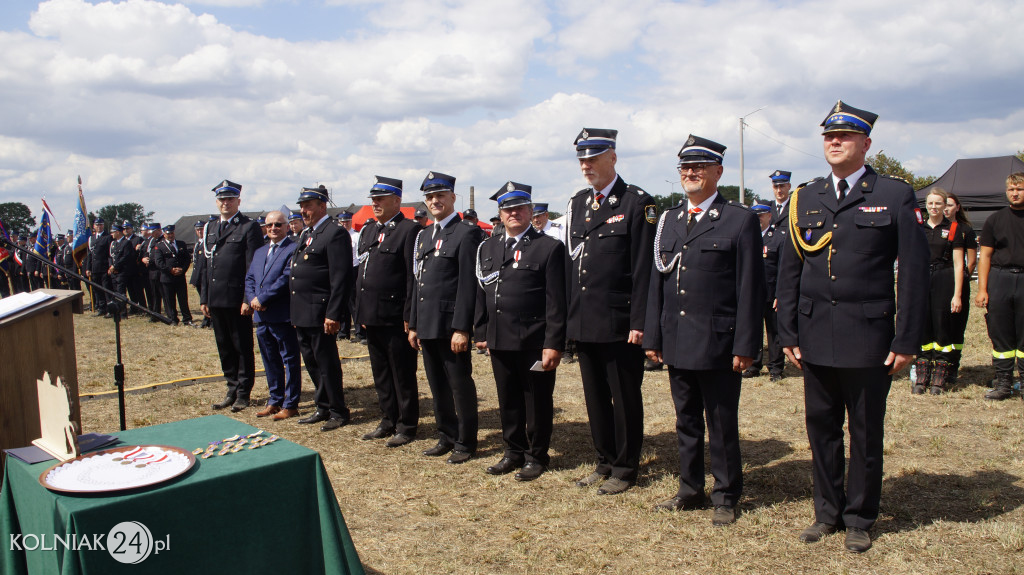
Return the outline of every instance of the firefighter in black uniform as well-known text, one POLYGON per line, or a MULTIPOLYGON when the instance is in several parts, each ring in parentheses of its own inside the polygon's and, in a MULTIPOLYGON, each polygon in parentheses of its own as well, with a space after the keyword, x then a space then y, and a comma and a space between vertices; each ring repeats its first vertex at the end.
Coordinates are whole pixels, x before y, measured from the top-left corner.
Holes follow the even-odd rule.
POLYGON ((178 325, 178 308, 180 307, 183 321, 185 326, 193 326, 193 320, 188 300, 187 285, 185 277, 192 260, 191 255, 185 243, 175 238, 175 227, 172 223, 162 228, 164 239, 153 246, 152 251, 152 257, 161 273, 161 285, 165 306, 166 314, 172 321, 174 325, 178 325))
POLYGON ((472 377, 470 338, 474 324, 477 296, 475 261, 477 248, 485 235, 478 226, 464 225, 454 208, 456 197, 454 191, 455 177, 437 172, 430 172, 420 186, 435 223, 417 233, 414 266, 416 282, 409 324, 409 342, 416 349, 422 349, 424 367, 432 394, 435 415, 440 436, 436 445, 422 453, 435 458, 452 451, 447 463, 460 464, 472 458, 477 446, 478 422, 476 385, 472 377))
POLYGON ((566 221, 566 244, 570 256, 567 337, 576 342, 592 437, 599 461, 590 475, 577 481, 577 486, 586 487, 600 483, 598 494, 622 493, 636 482, 643 437, 642 387, 644 354, 641 348, 652 262, 652 250, 657 212, 653 199, 639 187, 627 184, 615 173, 617 130, 584 128, 574 141, 581 170, 591 187, 576 192, 568 203, 566 221))
POLYGON ((942 393, 952 366, 952 356, 954 349, 954 329, 959 315, 962 311, 962 296, 964 253, 964 237, 958 223, 950 222, 944 215, 947 196, 943 190, 935 189, 926 196, 927 220, 921 224, 928 242, 930 278, 928 294, 929 308, 926 318, 920 356, 915 362, 915 381, 912 387, 912 394, 923 394, 930 383, 930 393, 937 395, 942 393))
POLYGON ((992 342, 993 365, 996 370, 995 388, 984 397, 993 400, 1004 400, 1012 396, 1014 364, 1018 366, 1018 371, 1024 373, 1024 331, 1020 326, 1024 325, 1024 172, 1015 172, 1006 179, 1006 194, 1010 205, 990 216, 985 222, 979 239, 980 249, 978 265, 978 292, 975 298, 976 306, 985 308, 989 336, 992 342))
POLYGON ((412 270, 416 236, 422 228, 401 212, 402 180, 377 176, 369 194, 376 222, 364 225, 358 238, 358 262, 356 292, 355 324, 364 326, 368 352, 382 418, 377 428, 363 436, 364 441, 392 436, 385 444, 389 447, 397 447, 408 443, 416 437, 419 414, 417 375, 417 352, 409 345, 407 336, 415 279, 412 270))
MULTIPOLYGON (((147 293, 148 308, 155 313, 163 313, 167 308, 164 298, 160 280, 162 274, 153 257, 153 251, 156 245, 162 241, 162 229, 159 222, 151 222, 147 227, 149 235, 140 247, 141 256, 140 263, 145 266, 147 279, 149 286, 147 293)), ((157 318, 151 317, 150 322, 159 322, 157 318)), ((201 246, 197 243, 196 249, 201 250, 201 246)))
POLYGON ((916 202, 911 186, 902 180, 878 175, 864 163, 871 141, 869 134, 877 115, 837 102, 823 123, 824 154, 833 172, 795 192, 789 202, 790 233, 781 260, 777 292, 780 338, 787 358, 804 373, 806 423, 812 455, 815 522, 799 535, 801 541, 812 543, 846 526, 845 547, 852 552, 864 552, 872 546, 869 531, 877 517, 882 486, 884 414, 893 374, 908 366, 919 350, 927 306, 924 294, 928 279, 927 244, 916 213, 916 202), (846 467, 843 424, 849 411, 851 459, 846 467), (899 282, 895 287, 894 264, 899 257, 899 282))
POLYGON ((785 238, 789 228, 788 217, 788 204, 790 196, 791 186, 791 172, 782 170, 776 170, 769 176, 771 180, 774 198, 768 205, 770 209, 771 217, 770 223, 774 233, 785 238))
POLYGON ((124 235, 122 225, 114 222, 111 226, 111 235, 113 240, 110 247, 110 265, 108 272, 112 279, 115 292, 130 299, 129 288, 138 273, 138 264, 136 258, 136 252, 124 235))
POLYGON ((666 510, 704 507, 704 432, 706 423, 710 442, 711 468, 714 481, 711 497, 714 508, 712 524, 720 527, 734 522, 742 488, 742 465, 739 440, 738 415, 742 374, 761 347, 763 311, 766 289, 758 218, 744 205, 726 200, 716 191, 722 172, 725 146, 691 134, 679 153, 678 171, 687 200, 664 213, 658 221, 653 257, 643 345, 650 359, 668 364, 671 392, 676 414, 676 430, 680 467, 679 489, 675 495, 655 508, 666 510))
POLYGON ((227 384, 226 395, 222 401, 213 405, 214 410, 229 407, 235 413, 249 406, 250 394, 254 384, 255 364, 252 316, 248 304, 244 299, 244 278, 256 249, 263 245, 259 225, 239 211, 241 185, 225 180, 213 188, 220 218, 207 224, 202 243, 208 267, 203 275, 204 282, 200 297, 201 309, 211 320, 222 368, 227 384))
POLYGON ((322 184, 316 188, 302 188, 297 201, 306 227, 298 238, 290 272, 290 320, 296 328, 300 352, 307 371, 314 384, 316 412, 297 421, 301 424, 323 423, 320 429, 325 432, 340 428, 350 422, 350 412, 345 400, 343 388, 343 372, 338 352, 337 337, 344 316, 347 312, 348 278, 353 271, 351 236, 327 214, 328 190, 322 184))
POLYGON ((565 272, 566 255, 562 242, 531 226, 533 210, 530 186, 509 181, 491 199, 498 202, 504 233, 492 236, 483 242, 478 250, 476 272, 484 303, 476 336, 478 349, 489 349, 497 391, 505 452, 502 458, 486 470, 491 475, 501 475, 518 470, 514 479, 528 482, 543 474, 549 462, 548 452, 553 428, 553 395, 555 376, 565 342, 566 293, 565 272))
POLYGON ((970 308, 973 301, 970 284, 977 264, 978 248, 977 235, 970 222, 955 193, 947 192, 945 215, 951 221, 955 221, 962 232, 964 237, 964 253, 965 257, 961 295, 962 299, 961 312, 954 315, 953 340, 953 350, 950 354, 950 368, 948 372, 945 387, 950 390, 956 383, 961 360, 965 334, 969 318, 970 308))
MULTIPOLYGON (((785 244, 786 239, 771 222, 774 216, 770 205, 755 203, 750 207, 758 216, 762 241, 761 252, 767 290, 763 316, 767 346, 769 381, 773 382, 782 380, 785 359, 778 336, 777 317, 775 306, 775 296, 778 274, 778 267, 781 251, 785 244)), ((753 364, 741 374, 746 378, 757 376, 760 372, 763 362, 764 348, 755 355, 753 364)))

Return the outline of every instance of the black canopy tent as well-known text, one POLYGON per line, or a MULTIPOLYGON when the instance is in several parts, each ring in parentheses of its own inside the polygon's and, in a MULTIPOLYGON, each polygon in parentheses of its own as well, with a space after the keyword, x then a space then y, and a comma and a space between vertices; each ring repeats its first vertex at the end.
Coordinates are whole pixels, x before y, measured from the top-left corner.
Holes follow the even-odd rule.
POLYGON ((1011 173, 1024 172, 1024 162, 1014 155, 997 157, 957 160, 937 181, 915 192, 919 203, 923 209, 926 197, 931 190, 938 188, 955 193, 966 210, 972 225, 979 233, 984 222, 992 213, 1008 205, 1005 193, 1005 180, 1011 173))

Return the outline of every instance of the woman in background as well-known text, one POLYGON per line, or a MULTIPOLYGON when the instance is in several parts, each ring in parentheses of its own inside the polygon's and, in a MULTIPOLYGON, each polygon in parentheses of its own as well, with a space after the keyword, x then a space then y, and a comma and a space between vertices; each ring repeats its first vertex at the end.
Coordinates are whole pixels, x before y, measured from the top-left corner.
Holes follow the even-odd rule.
POLYGON ((964 240, 964 250, 966 259, 963 271, 962 292, 962 305, 961 312, 954 314, 954 323, 952 337, 954 349, 950 357, 951 366, 946 376, 946 389, 950 389, 956 383, 962 352, 964 337, 969 317, 970 301, 970 282, 977 262, 978 246, 976 234, 956 193, 947 193, 946 207, 944 212, 947 219, 958 224, 958 232, 963 232, 964 240))

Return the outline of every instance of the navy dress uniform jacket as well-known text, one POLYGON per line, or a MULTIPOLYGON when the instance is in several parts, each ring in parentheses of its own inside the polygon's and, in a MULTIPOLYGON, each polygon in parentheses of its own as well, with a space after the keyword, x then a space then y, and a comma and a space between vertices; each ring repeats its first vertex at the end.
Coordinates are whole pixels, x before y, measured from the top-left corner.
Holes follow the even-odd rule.
POLYGON ((766 300, 770 306, 775 298, 778 280, 779 265, 782 251, 789 242, 787 237, 778 229, 772 226, 761 237, 763 246, 762 252, 766 285, 767 290, 766 295, 766 300))
POLYGON ((591 208, 593 188, 582 189, 570 199, 566 247, 570 250, 569 273, 569 300, 567 337, 578 341, 601 343, 626 341, 630 330, 644 330, 656 218, 656 209, 653 199, 639 187, 628 185, 619 176, 597 211, 591 208))
POLYGON ((153 243, 150 259, 160 271, 160 283, 185 282, 186 273, 191 264, 192 258, 187 246, 183 241, 175 240, 176 253, 172 251, 166 239, 153 243), (176 266, 182 269, 184 273, 175 277, 170 270, 176 266))
POLYGON ((831 244, 816 252, 797 251, 792 236, 783 251, 777 293, 780 340, 783 346, 799 346, 804 360, 814 364, 843 368, 876 367, 882 365, 889 352, 913 355, 919 353, 927 305, 928 246, 915 212, 917 204, 911 187, 902 180, 878 175, 869 166, 862 178, 839 205, 831 176, 811 183, 790 198, 796 202, 796 234, 813 246, 828 232, 832 233, 831 244), (894 264, 899 258, 898 294, 894 289, 894 264))
POLYGON ((788 215, 789 203, 787 202, 781 214, 779 213, 777 201, 773 200, 768 205, 770 206, 772 215, 770 224, 777 232, 781 236, 786 237, 789 232, 789 217, 788 215))
POLYGON ((203 275, 203 288, 200 292, 200 303, 212 307, 240 307, 244 300, 244 278, 256 249, 263 245, 261 229, 254 220, 238 212, 226 225, 222 233, 219 230, 219 221, 208 222, 204 236, 205 253, 210 253, 203 275))
POLYGON ((377 223, 366 223, 360 232, 357 249, 362 260, 357 271, 356 286, 357 299, 355 322, 360 325, 383 326, 401 326, 410 319, 415 280, 413 266, 416 236, 422 228, 414 221, 407 218, 400 212, 381 229, 377 223))
POLYGON ((254 311, 254 321, 260 323, 281 323, 290 321, 290 289, 289 282, 292 260, 297 244, 290 237, 286 237, 277 244, 268 268, 267 259, 270 248, 269 244, 256 250, 245 279, 245 302, 251 302, 255 297, 267 309, 263 311, 254 311))
POLYGON ((351 238, 347 230, 339 226, 334 218, 329 218, 314 230, 306 229, 300 234, 297 247, 293 255, 290 280, 291 300, 291 322, 298 327, 322 327, 326 318, 340 322, 347 311, 347 298, 346 281, 349 274, 353 273, 351 238))
POLYGON ((486 277, 496 272, 500 273, 492 282, 482 286, 484 304, 476 339, 487 342, 488 348, 499 350, 527 350, 548 349, 563 350, 566 332, 565 249, 560 241, 537 230, 531 226, 509 254, 505 255, 505 243, 507 239, 503 234, 489 238, 480 245, 478 259, 480 276, 486 277), (520 259, 515 260, 515 251, 520 252, 520 259))
POLYGON ((457 214, 439 233, 432 241, 433 225, 419 231, 416 246, 414 267, 417 271, 416 287, 411 308, 409 327, 416 332, 420 339, 449 339, 453 330, 471 332, 474 326, 477 297, 477 287, 475 273, 475 261, 477 249, 485 234, 479 227, 463 225, 457 214), (438 239, 442 244, 437 247, 438 239))
POLYGON ((122 238, 111 244, 110 256, 111 258, 110 264, 114 267, 114 272, 120 277, 126 278, 137 275, 139 263, 136 250, 127 238, 122 238))
POLYGON ((733 356, 755 357, 761 348, 763 308, 766 296, 760 229, 756 215, 743 205, 727 201, 720 194, 688 233, 686 227, 687 212, 685 203, 670 209, 662 217, 657 256, 663 265, 669 264, 678 253, 680 257, 668 274, 652 266, 643 344, 644 349, 661 350, 666 364, 676 368, 691 370, 732 369, 733 356))
POLYGON ((110 260, 109 255, 110 249, 110 245, 113 240, 109 233, 104 232, 98 237, 91 235, 88 242, 88 260, 83 267, 88 270, 93 274, 106 274, 110 266, 110 260))

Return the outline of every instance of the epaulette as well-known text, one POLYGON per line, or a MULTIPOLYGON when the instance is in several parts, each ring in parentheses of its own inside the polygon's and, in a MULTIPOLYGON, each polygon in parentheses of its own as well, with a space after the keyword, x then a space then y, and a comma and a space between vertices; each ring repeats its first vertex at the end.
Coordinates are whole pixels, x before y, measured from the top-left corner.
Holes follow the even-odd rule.
POLYGON ((630 191, 634 192, 639 196, 647 195, 647 192, 645 191, 641 188, 635 185, 627 185, 627 190, 630 191))
POLYGON ((744 209, 749 211, 750 207, 739 202, 735 200, 730 200, 727 202, 727 206, 728 205, 744 209))
POLYGON ((593 188, 586 188, 578 191, 571 197, 574 198, 578 197, 582 195, 590 194, 593 190, 593 188))
POLYGON ((886 178, 887 178, 895 180, 911 185, 909 181, 902 177, 888 174, 879 174, 886 178))
POLYGON ((794 191, 798 191, 807 186, 818 182, 824 179, 822 175, 809 181, 799 184, 794 191))
POLYGON ((471 227, 477 227, 476 224, 475 224, 464 219, 462 221, 461 219, 461 223, 471 227))

